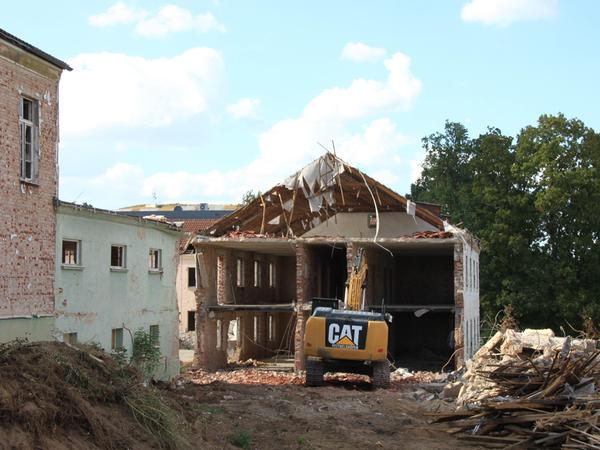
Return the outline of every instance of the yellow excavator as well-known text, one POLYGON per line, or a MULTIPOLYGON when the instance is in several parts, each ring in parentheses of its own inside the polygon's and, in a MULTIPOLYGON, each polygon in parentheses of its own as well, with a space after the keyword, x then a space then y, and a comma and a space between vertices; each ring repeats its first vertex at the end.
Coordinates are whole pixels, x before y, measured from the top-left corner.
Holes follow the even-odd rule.
POLYGON ((387 358, 388 348, 388 329, 385 312, 370 312, 365 310, 365 283, 367 275, 367 266, 363 257, 363 249, 358 250, 347 285, 343 309, 337 309, 331 299, 330 306, 315 306, 326 302, 313 300, 313 312, 307 321, 305 330, 304 347, 306 358, 306 374, 305 385, 310 386, 322 386, 325 372, 339 372, 365 374, 371 377, 373 388, 386 388, 390 381, 390 366, 387 358))

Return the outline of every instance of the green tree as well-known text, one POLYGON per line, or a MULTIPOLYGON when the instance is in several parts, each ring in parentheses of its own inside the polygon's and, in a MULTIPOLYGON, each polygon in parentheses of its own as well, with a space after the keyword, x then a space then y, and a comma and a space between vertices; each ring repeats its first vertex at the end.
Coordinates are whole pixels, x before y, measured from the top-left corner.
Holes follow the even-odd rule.
POLYGON ((512 304, 518 321, 525 326, 551 326, 556 329, 567 322, 579 327, 581 313, 596 320, 600 319, 600 251, 598 243, 600 228, 600 181, 599 166, 600 138, 595 132, 576 119, 571 120, 558 116, 540 116, 537 126, 525 127, 515 140, 493 127, 475 139, 469 138, 466 128, 459 123, 447 122, 443 133, 435 133, 422 140, 426 155, 422 176, 411 187, 411 196, 416 200, 438 202, 451 216, 452 222, 461 223, 481 239, 482 247, 480 268, 482 313, 491 317, 505 305, 512 304))

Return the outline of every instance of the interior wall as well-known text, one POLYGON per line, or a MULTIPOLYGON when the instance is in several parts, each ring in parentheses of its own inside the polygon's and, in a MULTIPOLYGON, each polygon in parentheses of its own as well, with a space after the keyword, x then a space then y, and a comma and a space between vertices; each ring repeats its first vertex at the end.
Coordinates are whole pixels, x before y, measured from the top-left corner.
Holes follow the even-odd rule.
MULTIPOLYGON (((322 237, 365 238, 373 238, 377 228, 369 226, 369 217, 370 213, 360 212, 349 212, 347 213, 339 213, 329 218, 314 228, 303 234, 304 238, 317 236, 322 237)), ((439 231, 436 227, 423 220, 418 217, 414 217, 403 212, 383 212, 379 213, 380 223, 378 238, 393 238, 403 236, 408 236, 419 231, 439 231)))
POLYGON ((369 248, 365 252, 369 270, 367 281, 367 304, 379 309, 383 298, 394 320, 389 324, 389 357, 399 366, 416 369, 439 370, 448 360, 454 351, 454 330, 455 326, 454 307, 454 258, 453 249, 440 250, 446 254, 419 253, 406 253, 396 250, 393 257, 384 250, 369 248), (447 307, 446 311, 420 311, 428 306, 447 307), (407 306, 407 311, 398 311, 398 307, 407 306))
POLYGON ((345 287, 347 276, 346 246, 319 246, 314 248, 314 257, 313 262, 315 290, 315 297, 344 299, 345 287))
POLYGON ((226 281, 230 285, 223 288, 230 290, 232 303, 237 304, 293 303, 295 296, 295 256, 279 256, 243 251, 235 251, 230 254, 228 262, 225 266, 229 273, 229 277, 218 277, 226 281), (238 259, 242 261, 243 270, 242 271, 243 285, 238 287, 237 282, 238 259), (275 270, 275 286, 269 286, 269 264, 274 264, 275 270), (255 273, 254 266, 256 260, 259 264, 260 282, 256 287, 254 277, 255 273))
MULTIPOLYGON (((407 367, 420 370, 440 370, 445 363, 449 361, 454 350, 454 313, 430 311, 418 318, 413 312, 392 312, 393 319, 392 323, 388 324, 390 329, 388 355, 398 367, 407 367)), ((452 360, 446 368, 453 368, 452 360)))

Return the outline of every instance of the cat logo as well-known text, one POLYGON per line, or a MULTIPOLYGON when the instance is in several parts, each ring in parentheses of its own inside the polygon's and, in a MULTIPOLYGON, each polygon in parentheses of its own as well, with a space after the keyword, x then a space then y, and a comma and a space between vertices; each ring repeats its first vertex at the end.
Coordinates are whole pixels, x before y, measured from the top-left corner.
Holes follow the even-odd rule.
POLYGON ((327 320, 326 323, 327 330, 326 345, 328 347, 344 349, 365 349, 366 333, 366 324, 358 324, 341 320, 327 320))

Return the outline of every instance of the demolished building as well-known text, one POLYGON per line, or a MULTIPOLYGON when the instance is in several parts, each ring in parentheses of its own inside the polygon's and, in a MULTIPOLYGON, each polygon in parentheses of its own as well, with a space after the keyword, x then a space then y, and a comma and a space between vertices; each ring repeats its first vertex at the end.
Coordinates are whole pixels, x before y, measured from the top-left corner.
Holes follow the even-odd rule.
POLYGON ((367 262, 368 272, 364 293, 365 309, 390 313, 389 359, 405 366, 429 365, 439 370, 447 361, 458 367, 473 355, 479 345, 479 317, 478 242, 471 234, 442 220, 438 206, 412 202, 330 153, 326 153, 253 201, 221 219, 193 240, 197 258, 196 321, 197 342, 195 364, 200 367, 212 369, 224 366, 229 359, 261 358, 284 352, 294 355, 296 371, 304 368, 303 340, 305 322, 311 310, 311 300, 321 298, 344 298, 345 285, 355 257, 360 250, 367 262))

